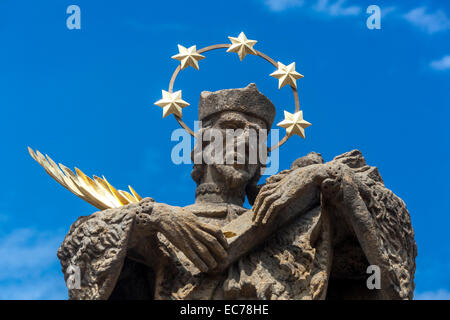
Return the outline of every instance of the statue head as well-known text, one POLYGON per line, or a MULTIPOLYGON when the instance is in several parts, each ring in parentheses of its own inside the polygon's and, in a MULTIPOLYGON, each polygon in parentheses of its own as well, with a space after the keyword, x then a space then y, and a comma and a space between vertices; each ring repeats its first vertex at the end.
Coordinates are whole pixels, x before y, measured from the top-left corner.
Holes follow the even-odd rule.
POLYGON ((266 138, 275 116, 275 108, 271 101, 257 90, 257 86, 253 83, 244 88, 222 90, 215 92, 205 91, 201 93, 199 105, 199 118, 201 126, 193 152, 194 167, 191 175, 197 184, 196 201, 233 203, 241 206, 245 199, 245 189, 252 185, 256 185, 261 175, 261 171, 264 167, 267 154, 266 138))

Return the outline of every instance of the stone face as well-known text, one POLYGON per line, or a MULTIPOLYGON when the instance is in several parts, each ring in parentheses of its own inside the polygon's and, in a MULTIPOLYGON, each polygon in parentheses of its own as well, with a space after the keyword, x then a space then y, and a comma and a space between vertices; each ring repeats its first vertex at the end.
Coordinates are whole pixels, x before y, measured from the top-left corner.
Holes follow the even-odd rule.
MULTIPOLYGON (((72 226, 58 252, 66 279, 70 278, 71 265, 81 269, 81 288, 68 290, 70 299, 361 299, 409 299, 413 298, 415 263, 417 250, 409 214, 403 201, 385 187, 377 168, 368 165, 360 151, 352 150, 325 163, 319 153, 313 152, 294 161, 290 168, 266 179, 265 185, 256 186, 259 176, 259 167, 206 164, 195 167, 192 176, 197 183, 196 202, 183 208, 156 202, 148 197, 139 203, 95 213, 88 217, 80 217, 72 226), (379 266, 381 273, 381 290, 369 290, 366 285, 367 275, 366 270, 369 265, 379 266), (242 206, 246 193, 253 207, 249 210, 242 206)), ((250 125, 263 128, 260 118, 254 117, 242 101, 264 101, 255 86, 242 89, 223 90, 203 97, 204 110, 209 110, 207 130, 224 121, 232 127, 240 123, 246 127, 250 125), (239 107, 216 112, 215 105, 226 105, 217 101, 234 101, 239 107), (242 107, 244 112, 235 111, 242 107)))

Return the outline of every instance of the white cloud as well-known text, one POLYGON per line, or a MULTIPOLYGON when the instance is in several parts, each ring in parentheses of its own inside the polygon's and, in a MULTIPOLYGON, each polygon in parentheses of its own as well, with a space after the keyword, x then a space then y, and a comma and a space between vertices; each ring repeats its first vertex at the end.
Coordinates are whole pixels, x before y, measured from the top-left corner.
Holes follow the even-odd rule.
POLYGON ((433 61, 430 64, 431 68, 432 68, 439 71, 450 70, 450 55, 446 55, 448 56, 444 56, 442 59, 433 61))
POLYGON ((0 300, 58 300, 67 299, 68 297, 67 291, 62 274, 57 274, 52 276, 45 276, 37 278, 29 279, 25 281, 15 282, 9 282, 5 284, 0 283, 0 300))
POLYGON ((0 238, 0 300, 5 299, 67 299, 67 291, 56 254, 58 248, 63 238, 64 233, 60 230, 56 231, 40 231, 30 228, 23 228, 14 230, 0 238))
POLYGON ((265 4, 269 7, 270 10, 280 12, 278 11, 283 11, 289 8, 298 7, 302 7, 304 4, 304 0, 265 0, 265 4))
MULTIPOLYGON (((354 6, 356 5, 348 6, 346 4, 347 0, 317 0, 315 4, 316 5, 312 5, 312 9, 317 12, 331 16, 355 16, 360 14, 363 9, 359 6, 354 6)), ((278 12, 283 11, 290 8, 301 7, 305 6, 305 0, 264 0, 265 5, 272 11, 278 12)))
POLYGON ((450 291, 449 291, 445 289, 439 289, 441 290, 433 291, 429 291, 421 293, 415 294, 414 300, 450 300, 450 291))
POLYGON ((317 4, 313 8, 318 12, 324 13, 331 16, 355 16, 360 14, 363 9, 359 6, 345 6, 347 0, 338 0, 331 4, 329 0, 318 0, 317 4))
POLYGON ((56 252, 62 240, 62 234, 56 234, 48 232, 39 232, 33 229, 17 229, 0 239, 0 280, 10 279, 24 279, 31 276, 40 274, 44 270, 57 263, 56 252))
POLYGON ((427 13, 427 7, 420 7, 412 10, 403 16, 407 21, 414 25, 431 34, 442 31, 446 31, 450 30, 450 20, 447 16, 443 10, 438 10, 433 13, 427 13))
POLYGON ((397 7, 393 6, 388 6, 390 7, 381 7, 381 17, 383 18, 397 11, 397 7))

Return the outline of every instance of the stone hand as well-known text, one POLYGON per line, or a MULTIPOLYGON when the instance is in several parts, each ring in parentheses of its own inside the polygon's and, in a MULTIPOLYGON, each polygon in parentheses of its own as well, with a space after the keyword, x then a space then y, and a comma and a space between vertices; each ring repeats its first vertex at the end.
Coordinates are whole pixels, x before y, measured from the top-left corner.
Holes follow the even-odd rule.
POLYGON ((263 187, 257 196, 252 209, 254 213, 253 220, 255 225, 266 224, 269 220, 274 218, 277 214, 291 202, 298 198, 302 192, 305 192, 321 185, 322 181, 329 177, 328 169, 325 165, 319 164, 315 164, 307 167, 295 169, 288 172, 285 171, 274 177, 271 177, 267 184, 263 187))
POLYGON ((217 267, 218 263, 225 260, 227 257, 228 242, 220 229, 214 226, 198 222, 197 217, 184 209, 163 204, 155 203, 151 216, 156 230, 160 232, 176 247, 184 253, 189 260, 203 272, 207 272, 217 267))

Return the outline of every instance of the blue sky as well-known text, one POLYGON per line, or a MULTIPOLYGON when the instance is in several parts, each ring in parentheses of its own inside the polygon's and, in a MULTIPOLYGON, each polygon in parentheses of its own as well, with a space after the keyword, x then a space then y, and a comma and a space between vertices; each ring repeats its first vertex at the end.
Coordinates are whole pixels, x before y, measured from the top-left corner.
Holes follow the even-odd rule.
MULTIPOLYGON (((404 200, 410 212, 418 246, 416 281, 416 298, 450 299, 449 194, 449 172, 445 166, 449 163, 450 51, 450 4, 446 1, 369 1, 343 0, 189 1, 45 1, 1 0, 0 5, 0 105, 2 109, 0 132, 3 142, 0 162, 3 181, 0 187, 0 299, 66 299, 67 295, 56 252, 66 232, 79 215, 90 215, 95 209, 58 185, 28 155, 26 146, 36 148, 69 167, 77 166, 90 175, 103 173, 114 186, 124 189, 129 183, 141 194, 172 205, 186 205, 193 202, 195 185, 190 179, 190 165, 174 165, 169 155, 175 142, 170 141, 171 132, 178 126, 173 118, 161 119, 161 109, 152 104, 161 96, 177 63, 171 56, 177 53, 177 45, 204 47, 211 44, 228 42, 227 36, 236 36, 243 30, 250 39, 259 40, 255 48, 286 64, 295 61, 297 71, 306 76, 299 81, 301 105, 306 120, 313 124, 307 131, 306 141, 294 136, 280 150, 280 170, 289 167, 293 160, 312 151, 320 152, 326 160, 352 149, 361 149, 369 164, 378 167, 387 186, 404 200), (68 30, 66 26, 66 7, 76 3, 81 9, 81 30, 68 30), (373 3, 382 8, 381 30, 368 30, 366 8, 373 3)), ((277 80, 269 76, 274 67, 253 56, 247 56, 241 63, 236 55, 222 51, 210 53, 200 64, 200 72, 190 68, 183 71, 174 88, 183 90, 183 98, 192 104, 183 113, 185 121, 192 126, 197 114, 198 97, 201 91, 245 86, 252 82, 277 105, 276 122, 282 121, 282 109, 293 110, 292 98, 288 88, 277 89, 277 80)))

